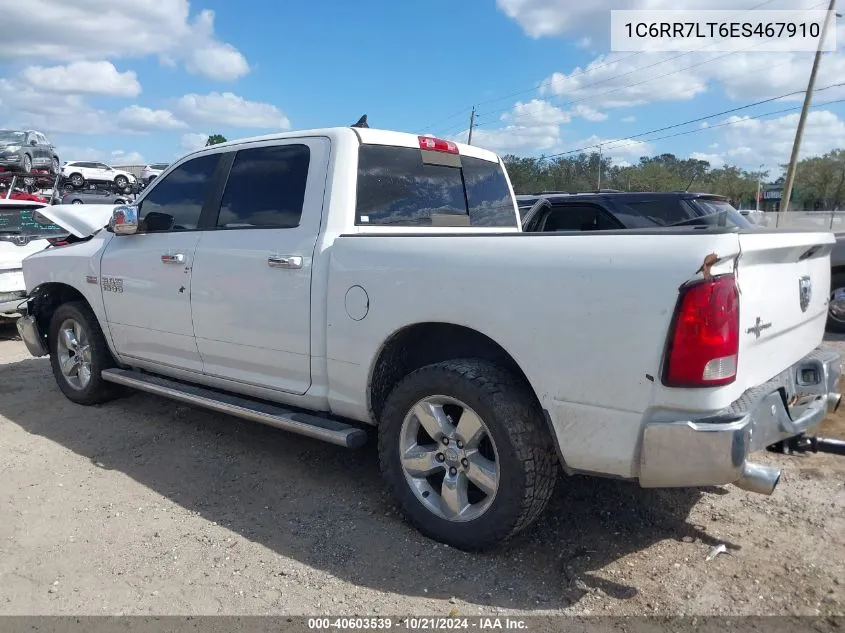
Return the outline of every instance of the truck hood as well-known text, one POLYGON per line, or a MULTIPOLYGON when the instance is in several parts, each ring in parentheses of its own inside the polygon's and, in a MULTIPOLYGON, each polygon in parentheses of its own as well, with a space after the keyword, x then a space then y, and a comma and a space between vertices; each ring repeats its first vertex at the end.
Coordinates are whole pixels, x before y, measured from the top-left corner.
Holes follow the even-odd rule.
POLYGON ((111 219, 114 208, 121 205, 107 204, 88 204, 82 205, 62 204, 60 205, 45 206, 38 209, 38 213, 46 218, 51 222, 61 227, 77 237, 82 238, 88 237, 106 226, 111 219))

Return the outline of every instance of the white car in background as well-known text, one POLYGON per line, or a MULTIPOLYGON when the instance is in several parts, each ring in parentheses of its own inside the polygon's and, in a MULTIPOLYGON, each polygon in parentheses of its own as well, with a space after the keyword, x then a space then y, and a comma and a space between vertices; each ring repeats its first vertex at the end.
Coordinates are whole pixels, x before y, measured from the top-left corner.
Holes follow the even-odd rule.
POLYGON ((141 182, 147 184, 159 176, 170 165, 167 163, 157 163, 146 165, 141 172, 140 179, 141 182))
POLYGON ((69 181, 76 188, 82 187, 87 182, 103 182, 114 183, 118 188, 122 189, 136 182, 135 176, 128 172, 115 169, 103 163, 83 161, 72 161, 64 164, 62 171, 62 176, 69 181))

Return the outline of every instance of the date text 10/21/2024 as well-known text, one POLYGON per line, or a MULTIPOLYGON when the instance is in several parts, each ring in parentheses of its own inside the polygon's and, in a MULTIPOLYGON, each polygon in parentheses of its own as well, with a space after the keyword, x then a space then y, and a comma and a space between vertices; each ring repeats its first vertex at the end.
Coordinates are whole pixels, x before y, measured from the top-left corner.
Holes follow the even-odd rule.
POLYGON ((402 618, 374 617, 323 617, 309 618, 307 624, 308 628, 316 631, 345 630, 384 631, 392 629, 422 631, 463 630, 493 631, 498 630, 527 630, 528 626, 525 620, 517 618, 505 617, 488 617, 480 616, 475 618, 459 617, 406 617, 402 618))

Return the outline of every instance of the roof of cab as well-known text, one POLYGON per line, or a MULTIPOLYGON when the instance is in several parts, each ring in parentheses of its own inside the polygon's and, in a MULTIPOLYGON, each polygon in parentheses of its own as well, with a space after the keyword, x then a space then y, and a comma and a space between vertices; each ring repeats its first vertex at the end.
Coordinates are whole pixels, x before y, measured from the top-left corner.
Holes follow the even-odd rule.
MULTIPOLYGON (((207 147, 200 148, 189 154, 197 153, 210 149, 232 147, 246 143, 314 136, 326 136, 330 138, 337 138, 343 135, 347 135, 351 131, 355 133, 363 144, 386 145, 419 148, 419 135, 410 133, 370 128, 356 128, 344 126, 340 127, 299 130, 237 139, 207 147)), ((456 142, 461 155, 477 158, 494 162, 498 162, 499 158, 496 153, 478 147, 456 142)))

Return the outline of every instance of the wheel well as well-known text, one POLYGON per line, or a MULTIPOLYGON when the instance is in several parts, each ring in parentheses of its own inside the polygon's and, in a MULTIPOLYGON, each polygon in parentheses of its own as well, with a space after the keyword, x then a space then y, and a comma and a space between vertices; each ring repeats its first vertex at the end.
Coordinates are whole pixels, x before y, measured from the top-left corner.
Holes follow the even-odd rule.
POLYGON ((447 323, 428 322, 406 327, 393 334, 385 343, 373 367, 369 387, 369 409, 374 421, 379 422, 386 399, 396 384, 408 374, 426 365, 459 358, 475 358, 491 361, 509 370, 524 381, 531 388, 527 377, 509 353, 491 338, 471 328, 447 323))
POLYGON ((35 315, 40 333, 46 337, 49 331, 50 322, 55 311, 62 304, 73 301, 80 301, 88 303, 84 296, 77 289, 65 284, 52 282, 44 284, 38 287, 30 302, 29 313, 35 315))

